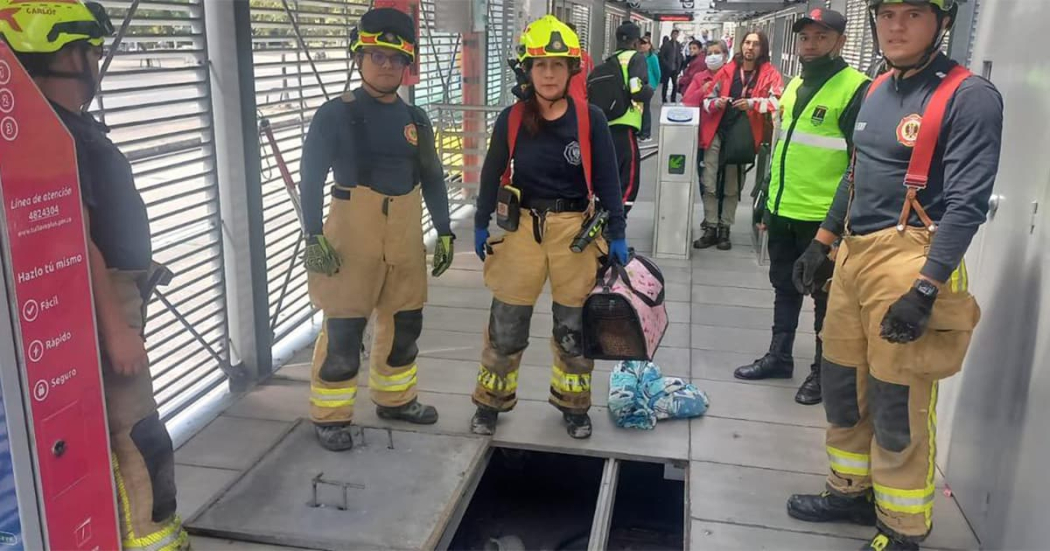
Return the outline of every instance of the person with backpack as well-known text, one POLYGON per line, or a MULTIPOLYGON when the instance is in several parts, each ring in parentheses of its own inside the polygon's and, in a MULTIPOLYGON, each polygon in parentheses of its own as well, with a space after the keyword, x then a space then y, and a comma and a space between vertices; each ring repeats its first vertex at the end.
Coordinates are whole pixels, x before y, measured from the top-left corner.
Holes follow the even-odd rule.
POLYGON ((594 71, 588 81, 588 96, 591 102, 602 109, 611 129, 619 170, 625 213, 629 213, 638 194, 640 177, 640 156, 637 135, 642 129, 644 104, 653 97, 653 88, 648 84, 649 66, 645 56, 638 49, 641 38, 641 29, 634 22, 625 22, 616 29, 617 51, 594 71))
POLYGON ((705 152, 703 180, 705 191, 703 195, 704 215, 702 236, 694 242, 693 246, 700 249, 715 246, 720 250, 731 250, 730 229, 734 222, 746 166, 753 164, 773 112, 779 107, 778 98, 782 91, 782 77, 769 60, 769 39, 763 31, 753 31, 744 36, 740 51, 735 58, 715 75, 710 94, 702 108, 701 145, 705 152))
MULTIPOLYGON (((769 278, 775 294, 772 336, 769 350, 762 358, 734 370, 737 379, 792 378, 794 371, 793 346, 804 299, 792 281, 793 266, 814 237, 829 208, 852 153, 852 141, 857 114, 869 79, 862 73, 848 66, 840 54, 845 43, 846 17, 833 10, 815 8, 793 23, 803 73, 791 81, 781 99, 781 134, 772 156, 771 176, 765 203, 761 205, 768 238, 769 278)), ((820 373, 822 342, 819 336, 826 312, 828 296, 821 288, 812 293, 815 313, 816 353, 809 374, 798 390, 795 401, 804 405, 814 405, 822 401, 820 373)))
MULTIPOLYGON (((585 49, 581 49, 581 68, 580 73, 574 74, 570 82, 570 95, 574 100, 584 103, 588 103, 587 92, 587 79, 594 68, 594 62, 592 57, 585 49)), ((565 23, 575 34, 576 30, 575 25, 571 23, 565 23)))
POLYGON ((394 8, 376 8, 365 13, 351 35, 351 51, 362 76, 362 86, 324 103, 315 114, 303 147, 300 190, 307 246, 304 257, 311 302, 324 312, 324 322, 314 350, 310 402, 316 435, 322 447, 336 452, 353 448, 350 427, 354 409, 364 332, 372 312, 376 313, 376 329, 370 356, 369 390, 379 417, 419 424, 434 424, 439 416, 435 408, 417 400, 417 340, 422 330, 422 310, 427 297, 426 253, 421 222, 423 198, 437 232, 432 275, 439 276, 452 265, 453 240, 443 168, 436 151, 434 133, 425 111, 403 102, 397 94, 405 71, 416 55, 416 29, 410 16, 394 8), (331 169, 335 182, 327 218, 322 225, 324 184, 331 169))
POLYGON ((529 341, 529 329, 535 303, 549 278, 553 297, 553 362, 549 402, 561 411, 571 438, 590 437, 591 373, 595 363, 582 355, 583 305, 593 286, 603 250, 607 250, 611 262, 626 264, 628 257, 624 215, 612 137, 601 109, 575 100, 567 93, 571 76, 580 70, 580 43, 571 29, 550 14, 530 24, 524 31, 518 54, 527 86, 525 97, 499 114, 482 170, 474 224, 475 252, 484 263, 484 280, 493 295, 479 373, 472 400, 478 408, 470 423, 474 434, 493 435, 499 415, 515 407, 520 362, 529 341), (584 225, 598 216, 594 199, 599 199, 608 217, 604 240, 600 234, 578 252, 572 248, 584 225), (503 235, 490 236, 489 225, 494 210, 503 235))
POLYGON ((931 531, 934 505, 938 382, 960 371, 981 310, 970 292, 964 255, 987 213, 999 163, 1003 129, 1003 99, 992 83, 975 75, 940 52, 959 10, 956 0, 869 0, 878 45, 890 70, 872 82, 860 110, 854 134, 855 154, 819 232, 795 266, 795 285, 806 294, 822 287, 827 276, 831 246, 841 237, 830 286, 828 310, 823 330, 823 392, 827 417, 826 450, 831 468, 822 494, 790 496, 786 508, 791 517, 812 522, 845 521, 878 527, 865 549, 881 551, 916 550, 931 531))

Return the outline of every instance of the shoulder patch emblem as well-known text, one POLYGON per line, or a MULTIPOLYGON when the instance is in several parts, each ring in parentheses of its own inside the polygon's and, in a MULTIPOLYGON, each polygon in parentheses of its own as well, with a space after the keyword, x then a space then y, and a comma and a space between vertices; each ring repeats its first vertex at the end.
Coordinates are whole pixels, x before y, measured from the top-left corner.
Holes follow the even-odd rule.
POLYGON ((911 148, 915 146, 921 125, 922 119, 921 115, 915 114, 911 114, 901 119, 896 131, 898 142, 907 147, 911 148))
POLYGON ((413 146, 418 146, 418 134, 416 126, 414 123, 410 123, 404 127, 404 136, 406 140, 413 146))

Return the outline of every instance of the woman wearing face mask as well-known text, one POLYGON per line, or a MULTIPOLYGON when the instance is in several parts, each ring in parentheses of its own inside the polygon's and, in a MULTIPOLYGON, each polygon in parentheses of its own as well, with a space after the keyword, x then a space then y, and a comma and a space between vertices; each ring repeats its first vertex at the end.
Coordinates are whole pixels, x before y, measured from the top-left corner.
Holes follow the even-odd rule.
POLYGON ((706 71, 705 51, 703 45, 698 41, 694 40, 689 45, 689 49, 690 53, 687 57, 687 66, 679 80, 679 87, 684 97, 695 76, 700 73, 706 71))
POLYGON ((705 89, 713 79, 718 70, 724 66, 728 58, 728 49, 724 41, 719 40, 708 43, 706 56, 696 60, 703 62, 703 69, 696 72, 686 84, 689 88, 683 98, 683 104, 694 107, 699 106, 704 97, 710 92, 705 89))
POLYGON ((517 402, 518 369, 529 340, 529 329, 535 303, 549 278, 553 300, 553 372, 550 381, 550 403, 562 412, 570 437, 583 439, 591 435, 590 406, 591 374, 595 362, 582 357, 582 305, 593 287, 601 253, 606 247, 600 236, 578 253, 569 248, 594 210, 596 197, 609 214, 607 232, 609 254, 623 264, 629 259, 616 152, 607 120, 598 106, 576 103, 567 93, 570 77, 580 69, 580 45, 576 34, 550 14, 528 25, 522 37, 518 58, 527 76, 527 98, 504 110, 497 119, 483 167, 475 217, 475 251, 484 262, 484 280, 494 295, 473 400, 478 409, 470 424, 472 432, 486 436, 495 433, 498 414, 509 412, 517 402), (506 233, 491 238, 488 229, 493 211, 497 211, 497 223, 506 233))
MULTIPOLYGON (((683 98, 683 105, 694 107, 699 107, 705 97, 709 95, 714 76, 725 64, 728 59, 729 50, 724 40, 717 40, 709 43, 707 47, 707 55, 704 59, 705 69, 694 76, 689 84, 689 88, 683 98)), ((701 144, 698 148, 698 168, 701 178, 699 177, 701 196, 704 192, 702 178, 704 167, 704 151, 701 144)), ((701 109, 701 117, 700 128, 705 124, 703 108, 701 109)), ((698 144, 703 143, 699 139, 698 144)))

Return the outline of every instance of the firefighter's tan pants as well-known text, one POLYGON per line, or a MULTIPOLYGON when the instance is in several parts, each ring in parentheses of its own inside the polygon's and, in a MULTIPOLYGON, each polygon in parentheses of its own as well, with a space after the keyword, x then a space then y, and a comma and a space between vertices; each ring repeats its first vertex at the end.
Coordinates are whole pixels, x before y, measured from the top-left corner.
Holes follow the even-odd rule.
POLYGON ((830 466, 827 488, 838 495, 855 496, 873 489, 880 526, 895 535, 918 542, 930 532, 934 494, 936 409, 938 381, 959 372, 981 310, 969 292, 965 264, 960 265, 938 295, 927 330, 916 342, 900 345, 880 338, 880 324, 889 307, 910 289, 924 264, 931 240, 926 229, 909 228, 903 232, 890 228, 870 235, 846 237, 838 252, 823 333, 823 389, 828 423, 826 445, 830 466))
MULTIPOLYGON (((338 273, 332 276, 309 273, 309 292, 313 304, 323 310, 325 318, 367 319, 375 312, 376 324, 370 356, 369 388, 372 400, 378 405, 394 407, 409 403, 417 397, 416 341, 419 335, 422 309, 427 297, 426 254, 421 223, 422 206, 419 188, 403 196, 386 196, 360 185, 352 189, 340 188, 350 194, 348 199, 333 197, 323 233, 341 260, 342 265, 338 273), (400 321, 412 317, 413 321, 406 324, 400 321)), ((338 381, 324 381, 319 374, 329 349, 327 322, 314 349, 311 400, 311 417, 314 422, 326 424, 351 423, 357 390, 357 377, 338 381)))
MULTIPOLYGON (((123 548, 127 550, 175 551, 188 548, 189 540, 176 513, 176 493, 174 475, 174 452, 170 436, 158 415, 149 369, 132 376, 119 375, 112 368, 104 351, 101 356, 104 388, 123 548)), ((145 320, 145 310, 140 285, 147 273, 110 270, 110 282, 123 307, 127 324, 142 332, 145 320)))
POLYGON ((503 411, 511 411, 517 400, 518 372, 524 350, 528 344, 529 328, 533 307, 549 277, 553 299, 554 334, 550 343, 554 354, 549 401, 558 408, 569 413, 584 413, 589 409, 593 361, 582 356, 582 305, 594 285, 599 262, 599 239, 580 253, 571 252, 570 245, 586 218, 583 213, 547 213, 544 221, 523 209, 518 230, 490 240, 491 253, 485 259, 484 278, 494 297, 477 383, 473 396, 474 403, 503 411), (539 224, 543 228, 541 242, 537 242, 534 230, 539 224))

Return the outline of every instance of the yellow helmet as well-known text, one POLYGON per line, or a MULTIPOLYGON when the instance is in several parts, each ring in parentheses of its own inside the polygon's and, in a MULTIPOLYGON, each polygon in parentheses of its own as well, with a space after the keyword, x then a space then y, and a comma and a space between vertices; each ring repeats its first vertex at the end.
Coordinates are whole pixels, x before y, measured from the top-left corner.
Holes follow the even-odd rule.
POLYGON ((35 53, 54 53, 72 42, 85 41, 94 46, 101 46, 107 36, 111 36, 114 30, 111 22, 103 7, 95 2, 82 2, 78 0, 0 0, 0 33, 15 52, 24 54, 35 53))
POLYGON ((581 48, 578 36, 572 29, 552 15, 546 15, 527 26, 522 34, 518 50, 518 60, 523 63, 529 59, 548 57, 561 57, 579 60, 581 56, 581 48))
POLYGON ((364 46, 377 46, 395 50, 407 56, 410 62, 414 61, 416 50, 415 26, 408 14, 394 8, 374 8, 363 15, 357 28, 352 31, 350 38, 351 42, 350 51, 356 53, 364 46))

